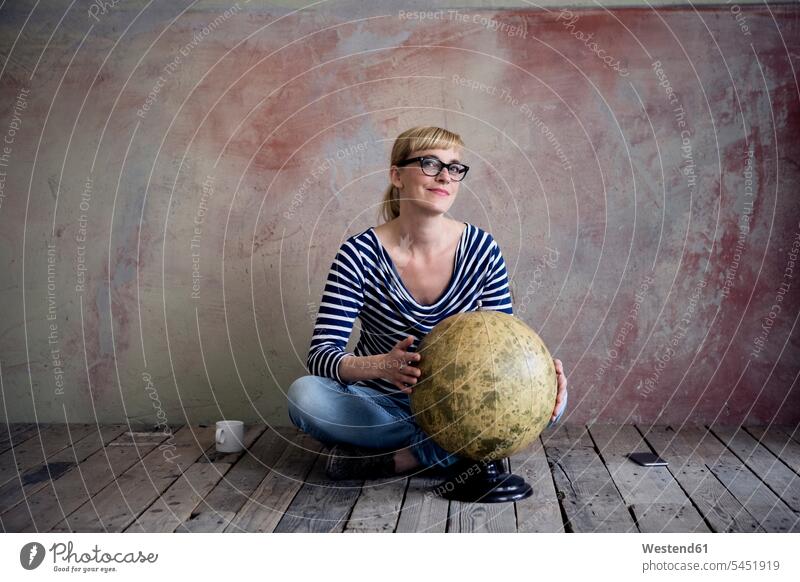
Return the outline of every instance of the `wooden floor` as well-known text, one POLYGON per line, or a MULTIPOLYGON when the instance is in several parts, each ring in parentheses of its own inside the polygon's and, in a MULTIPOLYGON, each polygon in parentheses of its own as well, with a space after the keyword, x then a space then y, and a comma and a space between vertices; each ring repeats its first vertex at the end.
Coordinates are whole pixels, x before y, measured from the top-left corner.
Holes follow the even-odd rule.
POLYGON ((473 504, 450 502, 430 492, 437 480, 415 476, 380 481, 327 481, 323 471, 326 448, 295 430, 252 426, 246 432, 247 453, 230 455, 215 453, 213 427, 173 427, 173 433, 130 433, 127 426, 0 424, 0 524, 5 532, 59 531, 98 532, 477 532, 777 532, 800 531, 800 431, 799 427, 685 428, 593 425, 588 427, 563 426, 546 432, 532 447, 510 459, 513 471, 524 476, 533 487, 534 496, 516 504, 473 504), (627 459, 629 451, 656 451, 669 461, 669 468, 642 468, 627 459))

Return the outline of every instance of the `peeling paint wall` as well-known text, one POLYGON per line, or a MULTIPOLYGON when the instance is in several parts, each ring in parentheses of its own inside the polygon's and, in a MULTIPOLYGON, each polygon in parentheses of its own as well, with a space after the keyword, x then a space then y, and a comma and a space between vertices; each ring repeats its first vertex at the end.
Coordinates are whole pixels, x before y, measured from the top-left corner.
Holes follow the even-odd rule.
POLYGON ((571 384, 567 422, 796 423, 800 418, 798 339, 800 212, 798 201, 800 96, 796 75, 800 37, 797 5, 594 9, 472 8, 422 13, 390 3, 328 3, 310 11, 254 4, 121 2, 115 5, 50 3, 29 14, 33 2, 3 5, 0 22, 3 67, 0 84, 0 255, 2 263, 0 358, 4 411, 9 421, 177 423, 233 418, 287 424, 284 391, 303 370, 316 307, 334 251, 346 237, 376 224, 392 138, 414 124, 444 125, 464 136, 471 170, 451 214, 493 232, 510 269, 516 313, 540 334, 566 367, 571 384))

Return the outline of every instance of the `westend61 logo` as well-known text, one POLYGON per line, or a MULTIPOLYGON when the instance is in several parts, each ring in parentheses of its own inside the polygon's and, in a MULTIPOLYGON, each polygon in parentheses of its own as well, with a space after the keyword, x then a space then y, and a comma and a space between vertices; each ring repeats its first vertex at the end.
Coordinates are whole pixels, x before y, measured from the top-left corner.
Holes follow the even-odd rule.
MULTIPOLYGON (((53 570, 57 572, 79 572, 83 573, 96 572, 108 573, 117 571, 115 567, 106 564, 155 563, 158 558, 158 553, 128 552, 109 553, 102 551, 96 544, 89 552, 77 553, 73 551, 73 544, 71 541, 66 543, 55 543, 48 549, 53 559, 53 570)), ((41 565, 47 552, 42 544, 35 542, 31 542, 24 545, 20 552, 20 563, 25 570, 33 570, 41 565)))

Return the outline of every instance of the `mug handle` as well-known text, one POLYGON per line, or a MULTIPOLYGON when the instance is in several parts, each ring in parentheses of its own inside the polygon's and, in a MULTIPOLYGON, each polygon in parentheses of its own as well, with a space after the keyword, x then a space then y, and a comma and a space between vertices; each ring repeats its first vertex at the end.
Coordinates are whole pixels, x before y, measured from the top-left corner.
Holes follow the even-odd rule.
POLYGON ((216 432, 215 439, 216 437, 216 442, 220 444, 224 444, 225 441, 224 430, 225 429, 219 428, 215 430, 217 431, 216 432))

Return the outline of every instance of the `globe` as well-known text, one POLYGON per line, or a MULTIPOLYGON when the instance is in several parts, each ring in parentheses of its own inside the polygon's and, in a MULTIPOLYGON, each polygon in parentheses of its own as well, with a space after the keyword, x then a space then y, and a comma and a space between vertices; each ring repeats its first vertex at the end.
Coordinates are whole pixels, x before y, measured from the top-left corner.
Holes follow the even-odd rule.
POLYGON ((421 375, 410 397, 411 408, 419 425, 437 444, 450 453, 478 461, 491 461, 505 458, 528 446, 546 428, 554 408, 557 392, 557 378, 552 357, 541 338, 520 319, 500 311, 480 310, 450 316, 435 326, 419 345, 421 375))

